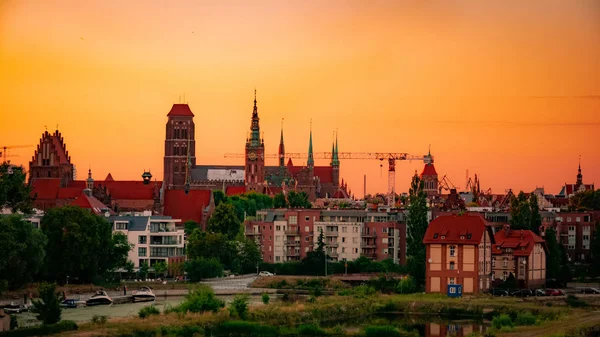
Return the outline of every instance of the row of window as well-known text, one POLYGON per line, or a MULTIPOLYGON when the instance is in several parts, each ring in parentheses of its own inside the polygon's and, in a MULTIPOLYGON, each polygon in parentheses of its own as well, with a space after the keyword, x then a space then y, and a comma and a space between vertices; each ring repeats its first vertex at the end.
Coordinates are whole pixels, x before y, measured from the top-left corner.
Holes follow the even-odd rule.
POLYGON ((174 131, 174 139, 187 139, 188 137, 188 130, 186 129, 181 129, 175 128, 174 131))

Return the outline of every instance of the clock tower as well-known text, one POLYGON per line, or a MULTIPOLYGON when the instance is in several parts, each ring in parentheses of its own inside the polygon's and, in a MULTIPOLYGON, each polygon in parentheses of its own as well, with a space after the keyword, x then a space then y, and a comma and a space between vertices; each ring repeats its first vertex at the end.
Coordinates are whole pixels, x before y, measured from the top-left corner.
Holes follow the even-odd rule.
POLYGON ((251 122, 251 130, 250 137, 247 137, 245 151, 245 179, 246 191, 255 191, 259 193, 263 193, 265 175, 264 170, 264 139, 261 139, 260 134, 259 120, 257 107, 256 90, 255 91, 254 105, 251 122))

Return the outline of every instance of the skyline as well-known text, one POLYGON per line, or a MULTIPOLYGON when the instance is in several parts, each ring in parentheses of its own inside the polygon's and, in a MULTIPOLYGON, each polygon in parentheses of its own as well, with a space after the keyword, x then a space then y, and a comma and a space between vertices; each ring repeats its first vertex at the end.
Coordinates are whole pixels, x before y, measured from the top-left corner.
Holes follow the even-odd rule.
MULTIPOLYGON (((164 7, 160 1, 120 3, 113 1, 82 4, 71 0, 56 4, 9 1, 0 2, 0 87, 7 98, 0 100, 0 145, 37 145, 45 124, 51 132, 57 123, 81 178, 90 165, 96 179, 103 179, 109 172, 117 179, 138 180, 145 168, 161 181, 166 114, 183 94, 195 114, 198 165, 244 163, 223 158, 224 153, 243 153, 244 139, 249 130, 254 86, 258 91, 258 108, 267 154, 276 154, 282 117, 287 152, 306 152, 311 118, 315 152, 330 152, 333 131, 339 130, 340 152, 406 152, 417 155, 426 154, 430 143, 440 180, 446 174, 459 189, 464 189, 466 171, 479 174, 482 190, 490 187, 495 194, 508 189, 529 191, 543 185, 548 193, 557 194, 562 184, 574 182, 580 154, 585 183, 600 183, 600 147, 596 140, 600 125, 600 28, 598 20, 600 4, 592 2, 565 3, 557 1, 504 5, 500 2, 443 4, 381 1, 369 5, 359 1, 334 1, 328 4, 259 2, 250 6, 239 2, 178 2, 178 6, 164 7)), ((363 174, 367 174, 367 193, 387 192, 387 163, 380 169, 378 161, 345 160, 341 164, 341 175, 357 197, 362 195, 363 174)), ((407 192, 413 170, 422 171, 423 163, 397 163, 396 192, 407 192)), ((27 165, 35 148, 12 150, 12 163, 27 165)))

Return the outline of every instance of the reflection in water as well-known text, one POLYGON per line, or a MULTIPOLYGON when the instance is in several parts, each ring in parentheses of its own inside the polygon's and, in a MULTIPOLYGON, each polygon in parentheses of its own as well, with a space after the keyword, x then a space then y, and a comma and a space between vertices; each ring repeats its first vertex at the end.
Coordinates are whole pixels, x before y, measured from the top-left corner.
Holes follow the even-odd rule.
POLYGON ((424 337, 440 337, 453 336, 464 337, 474 332, 484 333, 487 327, 482 323, 463 321, 449 321, 451 322, 439 323, 432 322, 424 324, 424 337))

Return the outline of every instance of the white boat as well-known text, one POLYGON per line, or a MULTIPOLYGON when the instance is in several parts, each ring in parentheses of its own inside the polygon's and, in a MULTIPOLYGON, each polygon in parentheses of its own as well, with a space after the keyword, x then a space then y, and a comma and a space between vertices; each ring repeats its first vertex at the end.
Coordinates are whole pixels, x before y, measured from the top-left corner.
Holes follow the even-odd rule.
POLYGON ((154 301, 156 297, 151 288, 150 287, 142 286, 144 287, 140 287, 137 291, 134 291, 132 295, 134 302, 137 301, 154 301))
POLYGON ((10 302, 12 303, 3 307, 5 313, 20 313, 29 311, 29 309, 33 306, 30 304, 15 304, 14 302, 10 302))
POLYGON ((66 308, 75 308, 86 305, 86 302, 84 301, 73 299, 64 299, 60 304, 61 307, 66 308))
POLYGON ((86 305, 88 306, 99 305, 107 305, 112 304, 113 300, 109 297, 105 291, 98 291, 86 301, 86 305))

